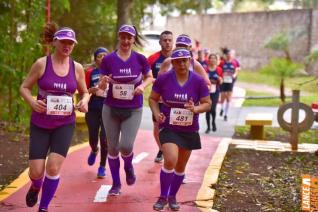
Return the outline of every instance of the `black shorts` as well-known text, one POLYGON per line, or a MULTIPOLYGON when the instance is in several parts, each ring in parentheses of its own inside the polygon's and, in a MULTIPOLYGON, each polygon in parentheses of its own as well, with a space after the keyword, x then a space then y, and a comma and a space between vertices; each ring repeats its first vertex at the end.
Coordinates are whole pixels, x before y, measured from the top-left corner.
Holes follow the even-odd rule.
POLYGON ((30 132, 29 155, 29 160, 40 159, 45 159, 48 153, 49 152, 53 152, 61 155, 64 157, 66 157, 72 138, 75 128, 75 123, 68 124, 54 129, 47 129, 41 128, 31 123, 30 126, 30 132))
MULTIPOLYGON (((159 109, 161 112, 161 110, 163 103, 159 103, 159 109)), ((154 115, 152 113, 152 118, 153 122, 156 122, 154 115)))
POLYGON ((170 129, 164 128, 160 130, 159 135, 159 139, 161 144, 169 143, 173 143, 182 148, 189 150, 201 149, 201 144, 200 137, 198 132, 176 132, 170 129))
POLYGON ((221 92, 228 92, 233 91, 233 87, 234 83, 222 83, 221 86, 221 92))

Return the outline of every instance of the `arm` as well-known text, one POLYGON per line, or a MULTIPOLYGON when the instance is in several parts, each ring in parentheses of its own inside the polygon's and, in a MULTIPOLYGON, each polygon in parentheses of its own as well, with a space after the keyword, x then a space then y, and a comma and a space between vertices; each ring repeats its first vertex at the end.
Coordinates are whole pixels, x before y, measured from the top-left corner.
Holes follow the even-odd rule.
POLYGON ((153 83, 153 78, 151 70, 150 72, 149 70, 147 74, 143 76, 143 81, 139 86, 135 88, 134 95, 138 95, 143 94, 145 88, 149 86, 149 85, 153 83))
POLYGON ((81 95, 81 100, 77 103, 76 108, 78 108, 79 111, 83 112, 87 112, 88 110, 88 103, 90 98, 86 85, 85 78, 85 74, 83 68, 81 64, 75 62, 76 76, 77 83, 77 87, 80 97, 81 95))
POLYGON ((194 105, 194 103, 192 99, 188 100, 190 101, 184 105, 186 109, 190 110, 191 112, 196 113, 196 114, 205 112, 210 111, 212 102, 210 96, 205 96, 207 97, 202 97, 200 100, 200 104, 198 105, 194 105))
POLYGON ((198 61, 194 60, 194 71, 203 77, 203 78, 207 85, 211 85, 211 83, 205 70, 202 66, 198 61))
POLYGON ((33 110, 39 113, 43 113, 46 112, 46 103, 42 100, 35 100, 32 95, 31 90, 32 92, 32 87, 36 84, 38 79, 41 77, 44 72, 45 66, 45 59, 41 58, 36 61, 32 66, 26 78, 22 83, 20 87, 20 93, 24 100, 31 106, 32 110, 33 110))
POLYGON ((149 101, 149 105, 151 109, 152 113, 154 116, 157 122, 161 123, 164 122, 166 117, 162 114, 164 113, 160 113, 159 105, 158 103, 160 99, 160 94, 157 93, 153 91, 152 90, 148 100, 149 101))

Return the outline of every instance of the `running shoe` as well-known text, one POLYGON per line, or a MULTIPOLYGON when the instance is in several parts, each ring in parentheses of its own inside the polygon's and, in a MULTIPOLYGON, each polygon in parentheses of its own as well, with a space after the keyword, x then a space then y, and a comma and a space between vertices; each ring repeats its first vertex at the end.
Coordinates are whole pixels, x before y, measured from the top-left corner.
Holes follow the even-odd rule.
POLYGON ((155 159, 154 162, 159 163, 163 161, 163 154, 161 150, 159 150, 155 159))
POLYGON ((182 183, 182 184, 186 184, 187 182, 186 176, 184 176, 182 183))
POLYGON ((101 178, 99 179, 105 178, 106 174, 105 171, 105 167, 101 166, 98 168, 97 178, 101 178))
POLYGON ((40 212, 48 212, 48 210, 43 208, 41 208, 37 211, 40 212))
POLYGON ((112 185, 111 189, 109 190, 108 195, 115 196, 116 196, 120 195, 121 185, 120 184, 118 185, 112 185))
POLYGON ((220 116, 223 116, 223 110, 220 111, 220 116))
POLYGON ((153 210, 159 211, 163 211, 165 206, 166 206, 168 202, 167 203, 167 198, 165 197, 159 197, 157 201, 153 206, 153 210))
POLYGON ((126 181, 127 185, 133 185, 135 183, 136 179, 136 175, 134 173, 134 167, 133 169, 132 165, 130 169, 125 169, 126 177, 126 181))
POLYGON ((95 163, 96 157, 98 153, 98 149, 96 152, 91 151, 88 157, 88 158, 87 162, 89 166, 91 166, 95 163))
POLYGON ((205 132, 207 134, 209 134, 210 130, 210 128, 207 128, 205 132))
POLYGON ((225 114, 224 118, 224 121, 227 121, 227 116, 225 114))
POLYGON ((40 189, 36 189, 31 186, 28 191, 27 195, 26 196, 26 204, 28 207, 32 207, 36 204, 38 200, 38 196, 40 189))
POLYGON ((180 207, 176 200, 176 197, 174 196, 170 196, 169 198, 168 196, 168 200, 169 208, 173 211, 179 211, 180 207))

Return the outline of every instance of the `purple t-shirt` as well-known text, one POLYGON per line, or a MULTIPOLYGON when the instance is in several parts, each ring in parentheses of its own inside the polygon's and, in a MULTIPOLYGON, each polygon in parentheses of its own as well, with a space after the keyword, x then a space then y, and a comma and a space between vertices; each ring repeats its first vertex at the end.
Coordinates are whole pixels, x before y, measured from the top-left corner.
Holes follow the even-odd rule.
POLYGON ((187 82, 182 86, 180 86, 177 80, 176 75, 174 69, 158 77, 155 82, 152 89, 155 92, 161 95, 163 101, 163 105, 161 111, 166 117, 165 122, 160 124, 159 128, 168 128, 176 131, 187 132, 197 132, 199 129, 199 124, 198 120, 199 114, 194 114, 193 117, 192 125, 184 126, 170 124, 170 116, 171 108, 184 108, 184 104, 188 102, 191 98, 195 105, 198 105, 201 98, 209 96, 209 91, 207 86, 203 78, 199 75, 193 72, 189 71, 189 78, 187 82))
POLYGON ((130 56, 125 62, 117 55, 117 51, 115 51, 110 54, 104 57, 102 61, 100 69, 102 75, 111 75, 112 81, 109 85, 109 89, 104 104, 114 107, 125 108, 138 108, 142 107, 143 103, 143 95, 136 95, 129 99, 121 98, 120 94, 127 92, 131 92, 131 90, 126 90, 129 89, 124 86, 127 85, 133 85, 134 89, 142 83, 143 75, 145 75, 150 71, 150 67, 145 56, 134 51, 132 51, 130 56), (113 88, 115 91, 115 97, 113 94, 113 88), (113 87, 116 86, 116 88, 113 87))

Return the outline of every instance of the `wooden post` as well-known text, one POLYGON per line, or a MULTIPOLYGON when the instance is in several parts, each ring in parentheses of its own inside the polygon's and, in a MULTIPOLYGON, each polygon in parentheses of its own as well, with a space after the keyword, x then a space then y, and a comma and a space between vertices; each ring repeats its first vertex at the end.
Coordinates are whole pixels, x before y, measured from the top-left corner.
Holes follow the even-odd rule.
POLYGON ((292 150, 297 150, 298 148, 298 131, 299 113, 299 95, 300 91, 298 90, 293 90, 292 93, 292 100, 293 104, 292 106, 291 123, 291 132, 290 130, 291 142, 292 150))

